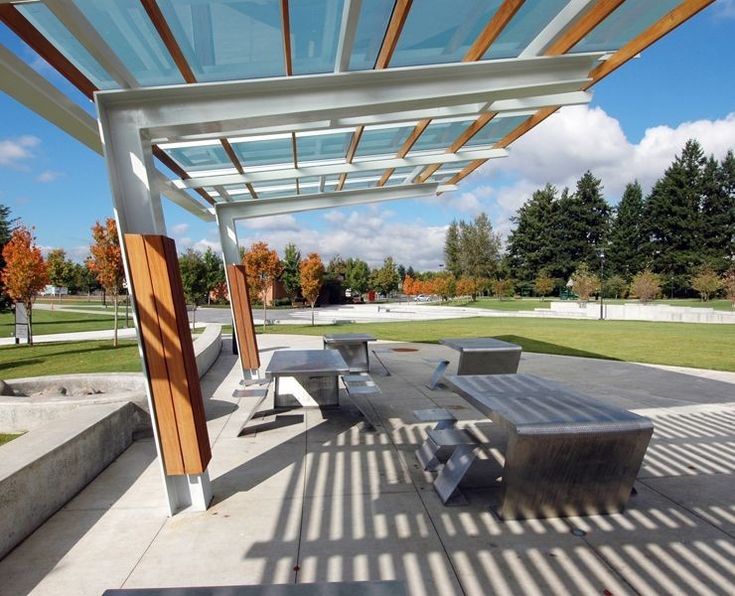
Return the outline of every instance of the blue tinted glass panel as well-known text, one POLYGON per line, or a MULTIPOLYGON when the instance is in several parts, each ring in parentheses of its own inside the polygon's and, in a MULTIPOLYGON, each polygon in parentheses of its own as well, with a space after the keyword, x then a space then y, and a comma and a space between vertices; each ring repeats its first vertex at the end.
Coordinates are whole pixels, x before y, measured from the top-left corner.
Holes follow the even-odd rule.
POLYGON ((630 40, 634 38, 682 2, 679 0, 628 0, 614 11, 597 27, 572 48, 571 53, 598 51, 610 51, 617 50, 630 40))
POLYGON ((464 145, 466 147, 472 147, 480 145, 489 145, 495 143, 512 131, 530 116, 514 116, 502 118, 496 117, 487 124, 464 145))
POLYGON ((167 153, 184 168, 188 172, 226 168, 232 168, 233 164, 220 144, 211 146, 191 147, 168 149, 167 153))
POLYGON ((373 187, 376 185, 376 181, 365 181, 351 182, 349 176, 346 181, 343 190, 359 190, 373 187))
POLYGON ((502 3, 502 0, 424 0, 413 3, 390 63, 390 67, 456 62, 460 62, 470 47, 502 3))
POLYGON ((320 192, 320 177, 304 177, 299 179, 299 186, 300 194, 314 194, 320 192))
POLYGON ((304 74, 334 72, 336 53, 339 37, 344 0, 297 0, 289 3, 292 64, 294 74, 304 74))
POLYGON ((183 78, 142 6, 140 2, 120 2, 116 0, 74 0, 76 4, 93 26, 133 75, 141 86, 147 86, 184 83, 183 78))
POLYGON ((516 58, 569 1, 567 0, 526 0, 521 7, 498 37, 492 44, 482 59, 516 58))
POLYGON ((297 136, 297 151, 299 164, 306 162, 345 158, 348 146, 351 140, 352 133, 346 132, 342 133, 307 136, 297 136))
POLYGON ((198 81, 211 81, 255 78, 285 75, 285 67, 280 8, 280 1, 274 0, 159 0, 159 5, 173 33, 198 81))
POLYGON ((293 163, 292 141, 289 137, 256 141, 240 142, 231 143, 244 168, 273 164, 293 163))
POLYGON ((369 129, 364 130, 357 148, 356 157, 362 157, 389 154, 394 154, 398 151, 415 127, 411 125, 387 128, 369 129))
POLYGON ((45 5, 40 3, 20 4, 15 6, 22 14, 29 21, 70 61, 90 80, 99 88, 104 89, 118 88, 119 86, 45 5))
POLYGON ((349 70, 368 70, 373 69, 392 13, 394 0, 367 0, 362 2, 359 19, 349 65, 349 70))
POLYGON ((465 120, 467 121, 449 122, 434 121, 425 130, 411 149, 411 153, 419 151, 441 149, 447 149, 467 127, 469 127, 475 120, 465 120))

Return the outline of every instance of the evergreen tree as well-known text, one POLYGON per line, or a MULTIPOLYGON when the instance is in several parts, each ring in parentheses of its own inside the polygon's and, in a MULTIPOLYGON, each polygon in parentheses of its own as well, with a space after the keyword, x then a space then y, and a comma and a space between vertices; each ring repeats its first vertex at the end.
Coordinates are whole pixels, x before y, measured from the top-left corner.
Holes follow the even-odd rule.
POLYGON ((386 257, 381 268, 375 269, 372 273, 370 281, 374 289, 380 293, 386 295, 394 291, 398 288, 399 280, 397 269, 392 257, 386 257))
POLYGON ((460 223, 459 259, 459 271, 461 276, 477 279, 494 277, 498 269, 500 249, 500 240, 498 235, 493 232, 489 217, 484 213, 480 213, 471 224, 460 223))
POLYGON ((448 227, 445 239, 444 252, 445 269, 457 277, 461 274, 460 255, 460 226, 455 219, 448 227))
POLYGON ((647 231, 650 241, 653 271, 660 274, 664 280, 668 280, 672 293, 688 290, 690 276, 702 261, 702 225, 700 213, 703 190, 705 161, 702 149, 697 141, 689 139, 681 153, 655 184, 646 202, 645 217, 647 231))
POLYGON ((728 269, 732 261, 735 235, 735 156, 731 149, 719 165, 713 156, 707 160, 703 170, 702 199, 701 210, 702 260, 717 271, 721 273, 728 269))
POLYGON ((647 240, 643 223, 644 205, 641 185, 636 181, 626 185, 623 195, 615 210, 615 216, 611 223, 610 240, 606 254, 606 262, 611 275, 619 275, 627 279, 636 273, 643 270, 646 264, 646 248, 647 240))
POLYGON ((610 208, 603 197, 601 180, 594 177, 588 170, 577 182, 576 191, 572 194, 565 190, 558 202, 554 228, 556 235, 557 259, 551 268, 558 276, 567 279, 581 263, 585 263, 595 269, 599 260, 599 253, 607 239, 609 224, 610 208))
POLYGON ((206 296, 207 305, 211 303, 212 292, 223 286, 226 280, 224 265, 221 257, 208 247, 204 252, 202 256, 202 260, 204 265, 205 274, 206 296))
POLYGON ((354 292, 361 294, 365 293, 369 289, 370 281, 370 270, 368 265, 364 260, 349 258, 346 263, 346 273, 345 282, 346 286, 354 292))
POLYGON ((205 302, 208 290, 207 285, 207 270, 201 253, 193 249, 189 248, 186 252, 179 257, 179 265, 183 289, 186 301, 193 304, 201 304, 205 302))
POLYGON ((288 243, 284 249, 284 258, 281 263, 282 267, 281 279, 286 293, 292 302, 298 297, 300 289, 300 274, 299 267, 301 260, 301 254, 294 243, 288 243))
POLYGON ((547 269, 552 276, 559 274, 554 269, 553 263, 555 252, 553 224, 555 220, 557 189, 548 183, 544 188, 534 192, 532 196, 518 211, 512 219, 516 226, 507 240, 507 264, 513 278, 526 283, 531 283, 542 271, 547 269))
POLYGON ((406 276, 413 278, 411 279, 416 279, 416 273, 413 268, 412 266, 409 266, 406 271, 406 276))

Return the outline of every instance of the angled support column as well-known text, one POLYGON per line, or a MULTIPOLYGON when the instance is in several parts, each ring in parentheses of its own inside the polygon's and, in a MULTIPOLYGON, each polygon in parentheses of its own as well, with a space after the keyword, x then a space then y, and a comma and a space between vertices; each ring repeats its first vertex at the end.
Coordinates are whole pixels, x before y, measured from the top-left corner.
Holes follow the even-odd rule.
POLYGON ((231 314, 233 323, 233 339, 236 343, 243 374, 245 381, 259 378, 259 358, 253 323, 252 309, 250 303, 247 282, 243 271, 238 269, 241 265, 241 260, 236 228, 236 222, 232 215, 220 209, 216 209, 216 214, 221 246, 230 301, 231 314))
MULTIPOLYGON (((162 434, 171 430, 161 427, 152 383, 154 375, 145 352, 143 338, 144 331, 136 304, 137 291, 145 291, 136 288, 132 278, 128 251, 124 240, 125 234, 152 234, 165 235, 165 225, 158 186, 154 183, 156 170, 153 165, 150 144, 141 136, 134 111, 118 111, 98 105, 101 137, 105 140, 104 149, 120 238, 126 277, 133 299, 133 315, 138 337, 138 345, 146 379, 146 388, 153 431, 170 514, 174 514, 183 509, 206 510, 212 497, 208 472, 205 468, 199 473, 187 473, 167 474, 162 445, 162 434)), ((172 288, 172 292, 181 292, 181 288, 172 288)), ((202 447, 188 444, 187 448, 202 447)))

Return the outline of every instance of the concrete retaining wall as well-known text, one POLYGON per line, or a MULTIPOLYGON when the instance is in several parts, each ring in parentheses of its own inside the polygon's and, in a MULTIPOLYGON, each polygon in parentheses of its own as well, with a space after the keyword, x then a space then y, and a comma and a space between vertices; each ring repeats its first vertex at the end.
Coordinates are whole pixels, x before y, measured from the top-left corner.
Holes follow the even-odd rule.
POLYGON ((42 524, 93 479, 131 444, 133 432, 144 413, 130 402, 124 403, 97 405, 80 408, 64 418, 27 433, 0 448, 0 559, 42 524))
POLYGON ((221 335, 222 326, 218 324, 208 324, 201 335, 194 340, 194 350, 197 362, 198 372, 200 378, 204 376, 214 363, 218 357, 222 347, 222 333, 221 335))
MULTIPOLYGON (((643 304, 635 302, 620 304, 603 304, 603 311, 605 319, 614 320, 625 320, 721 324, 735 324, 735 312, 717 311, 711 308, 674 306, 662 304, 643 304)), ((536 309, 537 314, 549 316, 568 316, 574 318, 598 319, 600 315, 600 302, 579 303, 574 301, 555 301, 550 304, 550 309, 536 309)))

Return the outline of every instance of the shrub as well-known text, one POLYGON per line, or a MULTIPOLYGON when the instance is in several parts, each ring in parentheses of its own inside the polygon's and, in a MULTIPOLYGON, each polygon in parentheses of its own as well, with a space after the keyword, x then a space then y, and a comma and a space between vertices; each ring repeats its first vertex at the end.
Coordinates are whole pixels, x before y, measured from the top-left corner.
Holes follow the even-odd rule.
POLYGON ((497 279, 492 284, 493 293, 495 297, 501 300, 505 298, 512 298, 514 295, 514 283, 512 279, 497 279))
POLYGON ((583 263, 577 267, 571 278, 572 282, 572 289, 579 297, 580 301, 588 301, 592 294, 599 290, 600 286, 599 278, 589 270, 587 264, 583 263))
POLYGON ((708 267, 703 267, 697 274, 692 277, 691 282, 692 288, 698 292, 702 300, 706 302, 722 288, 723 281, 719 277, 714 270, 708 267))
POLYGON ((628 289, 628 284, 622 276, 614 275, 603 282, 603 292, 606 297, 614 298, 616 299, 625 297, 628 289))
POLYGON ((661 292, 661 277, 647 269, 634 276, 630 286, 630 295, 637 298, 644 304, 660 296, 661 292))
POLYGON ((542 273, 535 278, 534 284, 534 288, 537 295, 541 297, 542 300, 553 291, 555 284, 554 279, 544 273, 542 273))

